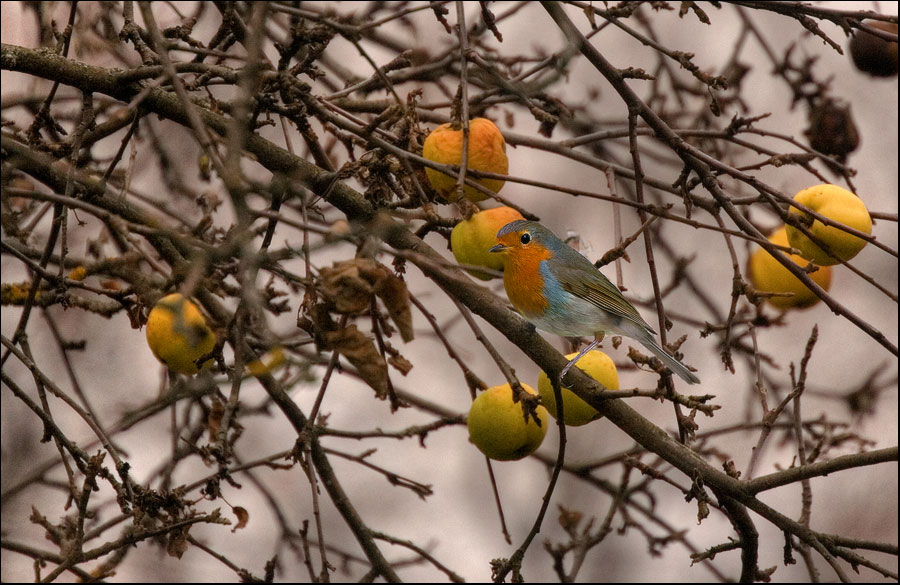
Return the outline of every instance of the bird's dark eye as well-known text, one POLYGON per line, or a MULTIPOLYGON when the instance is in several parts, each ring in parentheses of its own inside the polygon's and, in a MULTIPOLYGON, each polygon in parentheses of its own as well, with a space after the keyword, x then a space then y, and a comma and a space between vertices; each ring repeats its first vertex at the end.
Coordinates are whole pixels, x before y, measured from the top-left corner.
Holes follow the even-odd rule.
POLYGON ((526 232, 521 235, 520 240, 523 245, 527 245, 531 242, 532 238, 531 234, 527 232, 526 232))

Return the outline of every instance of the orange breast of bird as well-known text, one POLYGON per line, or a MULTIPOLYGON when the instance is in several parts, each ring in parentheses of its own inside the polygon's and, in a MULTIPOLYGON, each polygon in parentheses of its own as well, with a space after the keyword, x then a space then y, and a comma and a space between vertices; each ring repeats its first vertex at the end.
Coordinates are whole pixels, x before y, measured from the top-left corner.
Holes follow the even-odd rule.
POLYGON ((529 246, 523 246, 513 239, 517 236, 514 232, 510 248, 506 254, 504 270, 504 285, 509 299, 519 312, 527 317, 542 316, 549 306, 549 302, 544 293, 544 283, 540 268, 541 262, 550 258, 552 254, 548 249, 535 243, 529 246))

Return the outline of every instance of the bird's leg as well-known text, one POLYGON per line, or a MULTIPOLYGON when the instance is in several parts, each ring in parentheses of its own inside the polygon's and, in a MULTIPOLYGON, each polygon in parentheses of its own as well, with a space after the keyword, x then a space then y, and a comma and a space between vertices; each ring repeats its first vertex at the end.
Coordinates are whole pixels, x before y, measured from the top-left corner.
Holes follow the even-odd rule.
POLYGON ((573 365, 582 357, 597 346, 602 340, 604 334, 600 334, 573 359, 564 367, 559 376, 558 379, 561 385, 566 374, 573 365))

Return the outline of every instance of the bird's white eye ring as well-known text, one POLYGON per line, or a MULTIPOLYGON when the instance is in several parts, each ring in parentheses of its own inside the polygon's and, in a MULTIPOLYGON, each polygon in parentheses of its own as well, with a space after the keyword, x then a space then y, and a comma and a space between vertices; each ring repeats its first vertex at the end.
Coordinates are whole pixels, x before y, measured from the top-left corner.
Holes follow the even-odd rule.
POLYGON ((531 242, 532 238, 531 234, 527 232, 525 232, 520 236, 520 240, 523 245, 527 245, 531 242))

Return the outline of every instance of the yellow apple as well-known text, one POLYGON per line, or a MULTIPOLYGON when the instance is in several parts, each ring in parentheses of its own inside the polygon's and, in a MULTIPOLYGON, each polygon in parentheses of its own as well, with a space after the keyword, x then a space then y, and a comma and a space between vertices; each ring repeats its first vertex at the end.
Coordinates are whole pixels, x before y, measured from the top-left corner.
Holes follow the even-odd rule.
MULTIPOLYGON (((506 152, 506 144, 501 132, 493 122, 485 118, 476 118, 469 121, 468 169, 503 174, 508 174, 508 160, 506 152)), ((461 128, 454 128, 448 123, 437 127, 428 136, 423 145, 423 157, 433 162, 450 165, 461 165, 462 159, 463 134, 461 128)), ((448 175, 426 166, 425 171, 431 186, 442 196, 451 201, 455 201, 458 197, 456 190, 457 177, 448 175)), ((504 180, 480 178, 474 180, 494 192, 499 192, 505 184, 504 180)), ((488 196, 470 186, 464 186, 464 197, 474 202, 485 200, 488 196)))
MULTIPOLYGON (((474 400, 470 408, 467 422, 470 440, 483 454, 492 459, 504 461, 521 459, 535 451, 541 444, 547 431, 549 418, 545 407, 539 405, 535 410, 541 423, 539 427, 530 415, 526 424, 521 402, 513 402, 513 393, 509 383, 487 389, 474 400)), ((534 389, 522 383, 525 390, 532 394, 536 394, 534 389)))
MULTIPOLYGON (((198 370, 195 361, 212 351, 216 343, 216 336, 207 324, 205 318, 194 303, 176 292, 160 299, 149 313, 146 328, 146 339, 153 354, 170 369, 188 375, 196 374, 198 370)), ((209 359, 201 365, 207 367, 213 364, 213 360, 209 359)))
MULTIPOLYGON (((786 297, 780 296, 766 298, 767 302, 780 309, 803 308, 810 307, 819 302, 820 298, 764 249, 759 247, 751 256, 748 265, 749 277, 753 286, 757 291, 772 293, 793 293, 793 296, 786 297)), ((830 289, 832 270, 831 266, 821 266, 818 270, 809 274, 810 278, 826 291, 830 289)), ((783 226, 767 239, 774 244, 787 247, 788 241, 785 227, 783 226)), ((800 256, 788 254, 789 258, 802 269, 810 262, 800 256)))
MULTIPOLYGON (((451 249, 458 263, 485 267, 500 271, 503 269, 504 255, 488 252, 496 243, 496 235, 500 228, 512 221, 524 218, 516 209, 504 206, 477 212, 470 219, 461 221, 455 226, 451 233, 451 249)), ((479 279, 488 280, 494 277, 486 272, 472 270, 471 274, 479 279)))
MULTIPOLYGON (((832 265, 851 260, 868 242, 837 227, 824 225, 820 220, 814 220, 810 215, 791 206, 789 213, 795 216, 808 227, 809 232, 824 243, 835 257, 827 253, 800 230, 790 225, 786 225, 787 237, 791 246, 799 250, 802 256, 821 266, 832 265)), ((836 185, 822 184, 798 192, 793 200, 823 216, 864 233, 871 234, 872 226, 871 218, 865 204, 853 193, 836 185)))
MULTIPOLYGON (((612 391, 619 389, 619 384, 617 370, 613 361, 610 357, 600 350, 591 350, 574 365, 612 391)), ((581 426, 601 417, 600 413, 566 387, 561 387, 561 394, 563 399, 565 424, 571 426, 581 426)), ((558 418, 555 397, 550 379, 545 372, 540 371, 538 381, 538 388, 543 404, 554 418, 558 418)), ((577 351, 566 356, 570 360, 577 356, 577 351)))

